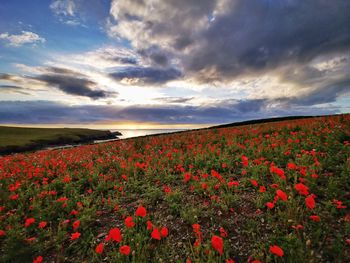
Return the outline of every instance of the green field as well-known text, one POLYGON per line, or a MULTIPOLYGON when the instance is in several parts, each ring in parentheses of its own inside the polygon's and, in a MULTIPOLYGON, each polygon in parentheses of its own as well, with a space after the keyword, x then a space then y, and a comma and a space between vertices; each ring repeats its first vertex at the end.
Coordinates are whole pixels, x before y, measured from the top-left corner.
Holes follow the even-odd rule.
POLYGON ((113 136, 110 131, 86 129, 74 128, 34 128, 12 127, 0 126, 0 153, 8 153, 29 150, 35 150, 50 145, 59 145, 71 143, 87 142, 96 139, 112 138, 113 136))

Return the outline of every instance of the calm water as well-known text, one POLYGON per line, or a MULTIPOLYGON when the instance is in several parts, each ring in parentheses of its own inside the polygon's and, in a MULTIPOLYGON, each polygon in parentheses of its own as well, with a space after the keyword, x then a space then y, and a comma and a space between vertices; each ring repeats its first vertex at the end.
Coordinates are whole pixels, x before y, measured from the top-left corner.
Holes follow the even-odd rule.
POLYGON ((147 135, 155 134, 168 133, 182 131, 187 130, 185 129, 120 129, 116 130, 111 130, 112 132, 117 131, 121 132, 124 135, 120 136, 117 136, 121 139, 129 138, 133 137, 137 137, 147 135))

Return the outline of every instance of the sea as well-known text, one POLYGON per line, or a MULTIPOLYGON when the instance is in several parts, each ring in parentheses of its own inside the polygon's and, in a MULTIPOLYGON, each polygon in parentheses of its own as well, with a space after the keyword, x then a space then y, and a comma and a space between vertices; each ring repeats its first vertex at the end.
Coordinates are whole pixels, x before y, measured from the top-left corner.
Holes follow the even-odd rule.
POLYGON ((148 135, 156 134, 169 133, 183 131, 187 130, 185 129, 118 129, 114 130, 110 130, 113 132, 118 131, 123 134, 120 136, 118 136, 118 138, 123 139, 137 137, 148 135))

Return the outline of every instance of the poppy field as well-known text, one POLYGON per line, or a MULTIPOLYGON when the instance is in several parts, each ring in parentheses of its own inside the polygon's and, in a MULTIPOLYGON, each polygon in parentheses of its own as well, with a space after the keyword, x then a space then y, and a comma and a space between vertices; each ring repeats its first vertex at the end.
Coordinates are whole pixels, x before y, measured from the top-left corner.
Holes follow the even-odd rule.
POLYGON ((0 157, 0 262, 227 262, 350 262, 350 114, 234 127, 192 131, 156 136, 150 136, 60 150, 44 151, 0 157))

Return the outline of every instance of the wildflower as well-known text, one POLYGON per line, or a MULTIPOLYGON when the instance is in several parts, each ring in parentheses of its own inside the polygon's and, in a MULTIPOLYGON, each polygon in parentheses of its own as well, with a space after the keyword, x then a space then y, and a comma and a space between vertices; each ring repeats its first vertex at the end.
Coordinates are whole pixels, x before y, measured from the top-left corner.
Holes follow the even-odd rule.
POLYGON ((193 232, 195 233, 199 233, 200 231, 200 227, 201 229, 200 225, 195 223, 195 224, 192 225, 193 232))
POLYGON ((96 253, 101 254, 102 254, 104 249, 104 245, 105 244, 101 243, 97 245, 95 249, 96 253))
POLYGON ((287 201, 288 197, 286 193, 279 189, 276 191, 276 194, 278 197, 284 201, 287 201))
POLYGON ((112 228, 109 232, 108 236, 106 237, 106 241, 107 241, 111 240, 119 243, 122 239, 122 237, 121 232, 119 228, 112 228))
POLYGON ((147 230, 151 230, 153 227, 153 225, 151 221, 149 220, 146 222, 147 226, 147 230))
POLYGON ((273 209, 274 207, 274 203, 270 202, 267 202, 266 205, 268 208, 269 209, 273 209))
POLYGON ((162 227, 161 231, 160 232, 161 236, 163 237, 167 237, 168 235, 168 228, 166 227, 162 227))
POLYGON ((43 261, 43 257, 41 256, 36 257, 33 261, 33 263, 41 263, 43 261))
POLYGON ((47 224, 47 222, 43 221, 39 223, 38 227, 41 229, 45 228, 47 224))
POLYGON ((167 194, 171 193, 171 188, 168 186, 164 185, 163 188, 164 192, 167 194))
POLYGON ((200 239, 196 239, 193 245, 195 248, 199 246, 201 242, 201 240, 200 239))
POLYGON ((74 216, 78 215, 79 212, 77 210, 73 209, 70 214, 74 216))
POLYGON ((221 256, 223 252, 223 239, 221 237, 214 235, 211 240, 212 247, 217 251, 218 251, 221 256))
POLYGON ((220 235, 225 238, 226 236, 227 238, 228 234, 226 230, 222 227, 220 227, 219 232, 220 230, 220 235))
POLYGON ((232 259, 227 259, 225 263, 234 263, 236 262, 232 259))
POLYGON ((248 166, 248 163, 249 161, 247 156, 243 156, 241 157, 242 161, 242 165, 244 166, 248 166))
POLYGON ((126 255, 126 256, 130 254, 131 250, 131 248, 129 246, 125 245, 124 245, 120 247, 119 251, 122 255, 126 255))
POLYGON ((299 183, 294 186, 294 187, 298 192, 300 195, 307 196, 309 193, 309 188, 303 184, 301 183, 299 183))
POLYGON ((309 196, 305 198, 305 203, 308 208, 309 209, 311 210, 315 208, 316 204, 314 199, 312 195, 309 196))
POLYGON ((151 234, 152 239, 161 240, 161 236, 159 231, 158 228, 153 228, 153 230, 151 234))
POLYGON ((75 220, 77 221, 74 221, 72 225, 74 230, 76 230, 80 225, 80 220, 75 220))
POLYGON ((258 187, 258 184, 256 180, 252 179, 250 181, 253 186, 258 187))
POLYGON ((231 188, 234 186, 239 186, 239 182, 237 181, 231 181, 227 183, 228 187, 231 188))
POLYGON ((32 243, 35 241, 36 241, 36 237, 29 237, 31 238, 27 238, 27 242, 32 243))
POLYGON ((286 178, 285 174, 283 170, 275 166, 271 166, 270 168, 270 172, 273 173, 274 173, 280 177, 281 178, 285 180, 286 180, 286 178))
POLYGON ((35 222, 35 219, 33 218, 27 218, 25 221, 24 226, 27 227, 28 227, 35 222))
POLYGON ((183 175, 184 179, 183 181, 186 183, 187 182, 191 179, 191 174, 190 173, 186 173, 183 175))
POLYGON ((261 193, 267 192, 266 191, 266 187, 264 186, 260 186, 259 191, 261 193))
POLYGON ((320 217, 317 215, 313 215, 309 216, 310 219, 315 222, 319 222, 320 221, 320 217))
POLYGON ((5 234, 7 233, 3 230, 0 230, 0 237, 7 235, 5 234))
POLYGON ((63 179, 64 184, 65 183, 69 183, 71 181, 71 177, 68 175, 66 175, 63 179))
POLYGON ((141 204, 137 209, 135 215, 141 217, 145 217, 147 213, 146 209, 141 204))
POLYGON ((296 165, 293 163, 288 163, 287 166, 288 169, 291 170, 295 170, 296 169, 296 165))
POLYGON ((301 225, 299 224, 295 226, 292 226, 292 228, 296 230, 302 229, 305 228, 301 225))
POLYGON ((276 245, 272 245, 274 246, 270 246, 270 252, 278 256, 278 257, 282 257, 284 255, 284 251, 278 246, 276 245))
POLYGON ((133 219, 131 216, 127 216, 129 217, 126 217, 125 222, 125 224, 127 228, 131 228, 135 226, 135 222, 134 224, 133 219))
POLYGON ((73 233, 72 232, 70 240, 72 240, 70 241, 74 240, 78 239, 81 235, 81 233, 77 232, 73 233))

